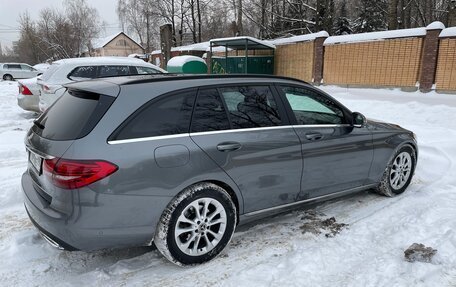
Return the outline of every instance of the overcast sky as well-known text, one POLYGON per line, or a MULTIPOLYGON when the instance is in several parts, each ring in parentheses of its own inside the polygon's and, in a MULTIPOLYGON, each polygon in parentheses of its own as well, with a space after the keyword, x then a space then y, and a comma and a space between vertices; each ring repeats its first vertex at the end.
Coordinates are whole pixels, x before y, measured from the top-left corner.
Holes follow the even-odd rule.
MULTIPOLYGON (((19 33, 16 29, 19 27, 18 20, 20 15, 27 10, 33 19, 37 18, 41 9, 47 7, 53 7, 63 11, 63 4, 64 0, 0 0, 0 41, 3 47, 7 46, 11 47, 11 42, 19 39, 19 33)), ((105 36, 113 34, 120 31, 118 20, 115 10, 116 8, 117 0, 87 0, 90 6, 97 9, 102 21, 105 21, 108 25, 105 32, 104 30, 100 36, 105 36)))

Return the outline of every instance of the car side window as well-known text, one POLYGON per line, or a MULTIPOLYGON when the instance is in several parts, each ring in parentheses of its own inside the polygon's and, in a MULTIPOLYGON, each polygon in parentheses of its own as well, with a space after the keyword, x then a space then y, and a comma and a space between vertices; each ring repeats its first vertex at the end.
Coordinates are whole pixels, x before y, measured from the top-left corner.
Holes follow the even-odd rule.
POLYGON ((159 71, 149 67, 136 66, 137 74, 143 75, 144 73, 144 75, 151 74, 155 74, 160 73, 159 71))
POLYGON ((269 86, 241 86, 237 87, 219 88, 220 92, 226 104, 233 129, 249 128, 262 127, 277 126, 281 124, 281 120, 277 106, 269 86))
POLYGON ((114 133, 110 140, 117 140, 159 136, 179 134, 189 132, 189 128, 196 91, 190 91, 177 94, 165 96, 155 101, 150 102, 130 116, 114 133))
POLYGON ((345 124, 346 122, 343 111, 339 106, 329 99, 313 91, 303 88, 281 86, 280 89, 285 95, 288 102, 289 103, 299 125, 338 124, 345 124))
POLYGON ((22 70, 28 71, 32 71, 33 69, 33 68, 27 65, 20 65, 22 70))
POLYGON ((100 78, 104 77, 119 76, 126 76, 130 74, 130 70, 129 66, 113 66, 108 65, 104 66, 99 66, 99 72, 98 77, 100 78))
POLYGON ((21 70, 21 65, 17 64, 9 64, 7 65, 6 66, 7 69, 21 70))
POLYGON ((78 78, 84 78, 91 79, 96 78, 97 68, 96 66, 81 66, 76 68, 67 76, 71 79, 78 78))
POLYGON ((226 130, 230 129, 229 120, 222 101, 218 93, 217 89, 200 89, 198 94, 192 119, 191 132, 202 132, 211 131, 226 130))

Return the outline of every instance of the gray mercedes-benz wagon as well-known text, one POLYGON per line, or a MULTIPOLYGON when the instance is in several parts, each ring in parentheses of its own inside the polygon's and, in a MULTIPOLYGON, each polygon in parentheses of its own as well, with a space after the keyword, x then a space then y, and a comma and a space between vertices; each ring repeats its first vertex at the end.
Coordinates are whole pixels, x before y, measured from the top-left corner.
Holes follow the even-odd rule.
POLYGON ((332 198, 372 188, 387 196, 402 193, 411 181, 417 161, 417 144, 413 133, 396 125, 368 120, 360 113, 354 113, 322 91, 304 82, 288 78, 252 75, 200 76, 156 75, 158 76, 108 78, 67 85, 67 92, 45 113, 35 121, 25 140, 30 164, 22 177, 25 206, 31 220, 49 243, 60 248, 70 250, 85 250, 155 244, 161 253, 172 262, 183 265, 201 263, 216 257, 229 242, 238 224, 286 210, 301 203, 332 198))

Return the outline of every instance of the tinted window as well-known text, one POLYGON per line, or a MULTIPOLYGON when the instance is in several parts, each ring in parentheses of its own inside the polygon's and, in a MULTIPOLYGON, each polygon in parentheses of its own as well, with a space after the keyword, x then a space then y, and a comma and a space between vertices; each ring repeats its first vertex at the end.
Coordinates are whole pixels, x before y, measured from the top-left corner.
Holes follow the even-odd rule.
POLYGON ((73 90, 66 93, 55 102, 41 117, 36 120, 37 123, 32 127, 33 131, 42 137, 54 140, 74 140, 86 136, 92 130, 102 117, 114 100, 115 98, 87 92, 73 90))
POLYGON ((19 70, 21 69, 21 65, 17 64, 7 64, 9 65, 5 65, 7 69, 19 69, 19 70))
POLYGON ((302 88, 288 87, 281 87, 281 89, 285 95, 292 109, 298 124, 302 125, 317 124, 342 124, 346 123, 342 109, 338 106, 330 99, 313 91, 302 88))
POLYGON ((161 97, 160 99, 150 102, 133 114, 113 135, 111 139, 116 140, 167 135, 188 133, 193 106, 196 92, 192 91, 178 94, 161 97))
POLYGON ((96 78, 97 68, 96 66, 81 66, 76 68, 70 73, 69 78, 73 79, 74 78, 87 78, 89 79, 96 78))
POLYGON ((225 101, 229 114, 230 119, 232 124, 232 128, 236 129, 241 128, 267 127, 280 125, 281 121, 277 107, 270 89, 268 86, 246 86, 244 87, 239 87, 221 88, 220 91, 225 101))
POLYGON ((100 66, 99 69, 99 73, 98 77, 102 77, 121 76, 125 76, 130 74, 130 71, 129 66, 100 66))
POLYGON ((148 67, 136 66, 137 73, 140 74, 152 74, 161 73, 158 70, 148 67))
POLYGON ((213 131, 230 129, 229 121, 222 101, 216 89, 201 89, 198 94, 195 109, 193 114, 192 123, 192 132, 198 132, 213 131))

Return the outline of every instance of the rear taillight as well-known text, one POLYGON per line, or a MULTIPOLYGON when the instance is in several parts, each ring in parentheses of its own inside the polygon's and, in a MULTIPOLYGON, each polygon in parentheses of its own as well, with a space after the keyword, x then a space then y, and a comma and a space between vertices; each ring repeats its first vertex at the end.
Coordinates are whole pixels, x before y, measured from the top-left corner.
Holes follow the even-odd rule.
POLYGON ((55 186, 65 189, 74 189, 83 187, 102 179, 114 173, 118 168, 117 166, 109 162, 100 160, 72 160, 55 158, 53 159, 45 159, 43 165, 43 172, 45 176, 49 178, 55 186))
POLYGON ((21 84, 19 86, 19 93, 23 95, 34 95, 31 92, 25 85, 21 84))

